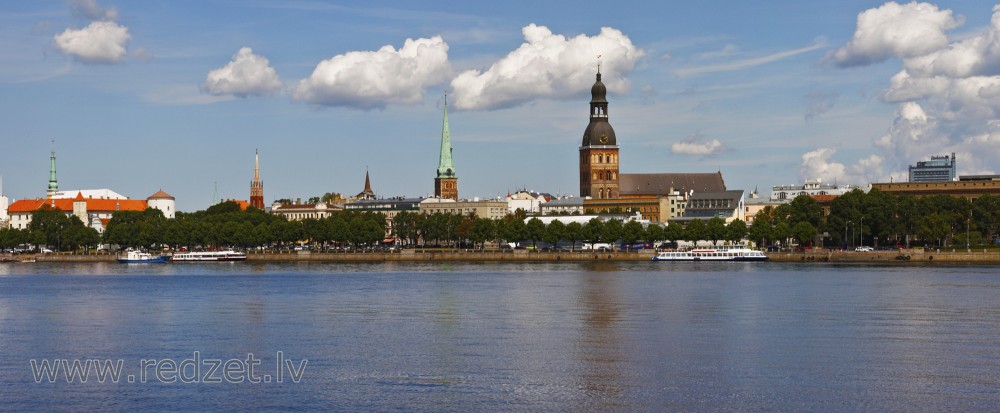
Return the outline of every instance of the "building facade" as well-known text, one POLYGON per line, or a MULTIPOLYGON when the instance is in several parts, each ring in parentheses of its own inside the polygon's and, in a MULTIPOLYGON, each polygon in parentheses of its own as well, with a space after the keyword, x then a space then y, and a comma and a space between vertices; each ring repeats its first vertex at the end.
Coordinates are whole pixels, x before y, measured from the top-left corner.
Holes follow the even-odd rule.
POLYGON ((706 221, 716 217, 722 218, 727 223, 737 220, 744 220, 744 190, 728 190, 717 192, 693 192, 687 202, 687 207, 683 217, 675 218, 678 222, 688 222, 694 220, 702 220, 706 221))
POLYGON ((396 236, 394 224, 394 219, 399 213, 404 211, 415 212, 420 212, 420 204, 425 198, 413 198, 395 197, 397 198, 377 199, 365 199, 344 205, 344 211, 350 211, 380 213, 384 214, 386 222, 385 225, 387 238, 396 236))
POLYGON ((608 102, 606 96, 607 90, 601 79, 601 74, 598 69, 596 81, 592 87, 591 92, 589 123, 584 132, 579 152, 580 196, 598 199, 613 199, 619 197, 619 148, 617 144, 616 135, 609 122, 608 115, 608 102))
POLYGON ((956 180, 956 159, 954 151, 950 157, 946 155, 940 156, 932 156, 929 161, 919 161, 916 166, 909 166, 909 182, 935 182, 952 181, 956 180))
POLYGON ((802 185, 780 185, 772 186, 772 191, 770 197, 771 201, 780 203, 789 202, 799 195, 818 196, 829 195, 840 196, 860 187, 847 184, 836 184, 824 183, 819 179, 812 181, 807 181, 802 185))
POLYGON ((284 204, 277 202, 273 203, 271 209, 271 213, 277 215, 285 217, 288 221, 299 221, 307 219, 320 219, 327 218, 336 213, 342 210, 342 206, 326 203, 302 203, 299 198, 295 203, 284 204))
POLYGON ((529 214, 534 214, 541 213, 541 207, 553 197, 549 194, 545 194, 531 191, 522 190, 508 195, 505 199, 509 213, 513 214, 519 209, 529 214))
POLYGON ((176 211, 174 198, 161 190, 144 200, 94 198, 84 196, 82 190, 73 198, 53 198, 25 199, 14 202, 9 208, 11 228, 20 229, 27 229, 30 224, 34 212, 44 207, 48 207, 62 211, 68 216, 75 215, 87 226, 95 229, 103 233, 107 223, 115 212, 122 211, 143 211, 149 208, 160 210, 167 218, 173 219, 176 211))
POLYGON ((578 197, 563 197, 551 199, 547 202, 539 206, 540 212, 543 216, 548 215, 565 215, 574 214, 579 215, 584 213, 584 201, 590 198, 578 197))
POLYGON ((924 182, 889 183, 871 183, 872 189, 877 189, 883 192, 899 194, 907 194, 916 196, 945 195, 966 198, 973 202, 979 197, 986 194, 1000 196, 1000 176, 961 176, 958 181, 924 182))
POLYGON ((253 180, 250 185, 250 195, 249 202, 250 206, 259 209, 264 210, 264 190, 262 181, 260 180, 259 165, 259 151, 255 151, 254 176, 253 180))
POLYGON ((426 214, 442 213, 447 214, 457 214, 468 216, 471 214, 477 217, 495 220, 503 218, 507 212, 507 203, 503 201, 489 200, 466 200, 456 201, 450 198, 428 198, 421 201, 419 205, 420 212, 426 214))
POLYGON ((447 198, 458 201, 458 180, 454 166, 452 157, 453 153, 450 137, 450 132, 447 108, 447 96, 445 96, 444 111, 439 160, 439 165, 436 172, 436 177, 434 181, 434 196, 440 198, 447 198))

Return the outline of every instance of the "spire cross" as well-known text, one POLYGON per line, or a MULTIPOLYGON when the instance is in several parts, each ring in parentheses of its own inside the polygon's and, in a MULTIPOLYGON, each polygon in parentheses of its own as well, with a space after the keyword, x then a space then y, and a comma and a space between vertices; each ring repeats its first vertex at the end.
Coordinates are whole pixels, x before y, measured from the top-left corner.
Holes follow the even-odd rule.
POLYGON ((601 64, 601 60, 600 60, 602 56, 603 55, 599 54, 597 56, 597 72, 600 73, 601 64))

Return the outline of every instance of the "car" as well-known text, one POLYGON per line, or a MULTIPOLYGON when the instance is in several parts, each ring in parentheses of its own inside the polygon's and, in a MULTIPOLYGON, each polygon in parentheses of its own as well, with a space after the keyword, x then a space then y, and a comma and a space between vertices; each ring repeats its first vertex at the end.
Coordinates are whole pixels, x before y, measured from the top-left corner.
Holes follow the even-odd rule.
POLYGON ((874 248, 866 246, 858 246, 860 247, 856 247, 855 251, 858 252, 870 252, 874 251, 874 248))
POLYGON ((42 248, 39 252, 43 254, 48 254, 53 252, 54 251, 47 248, 42 248))

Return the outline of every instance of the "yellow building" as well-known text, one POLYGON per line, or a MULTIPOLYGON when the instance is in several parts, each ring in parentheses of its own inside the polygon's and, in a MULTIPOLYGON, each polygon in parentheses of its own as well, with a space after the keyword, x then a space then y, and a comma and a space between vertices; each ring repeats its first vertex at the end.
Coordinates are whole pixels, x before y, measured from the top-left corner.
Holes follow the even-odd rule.
POLYGON ((872 183, 872 189, 877 189, 883 192, 898 194, 908 194, 916 196, 945 195, 966 198, 972 201, 983 195, 1000 195, 1000 176, 994 175, 987 176, 963 176, 957 181, 923 182, 877 183, 872 183))

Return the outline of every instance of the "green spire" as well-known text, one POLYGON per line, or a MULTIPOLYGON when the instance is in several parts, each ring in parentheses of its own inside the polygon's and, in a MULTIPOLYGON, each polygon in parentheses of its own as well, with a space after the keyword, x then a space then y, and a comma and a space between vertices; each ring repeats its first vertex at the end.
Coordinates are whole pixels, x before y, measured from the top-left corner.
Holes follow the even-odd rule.
POLYGON ((50 178, 49 178, 47 194, 50 198, 55 195, 58 191, 58 184, 56 174, 56 160, 54 148, 54 140, 53 143, 53 148, 51 152, 50 163, 50 178))
POLYGON ((437 178, 452 178, 456 177, 455 170, 452 159, 452 148, 450 140, 447 106, 447 95, 445 95, 443 125, 441 139, 441 149, 437 174, 437 178))

